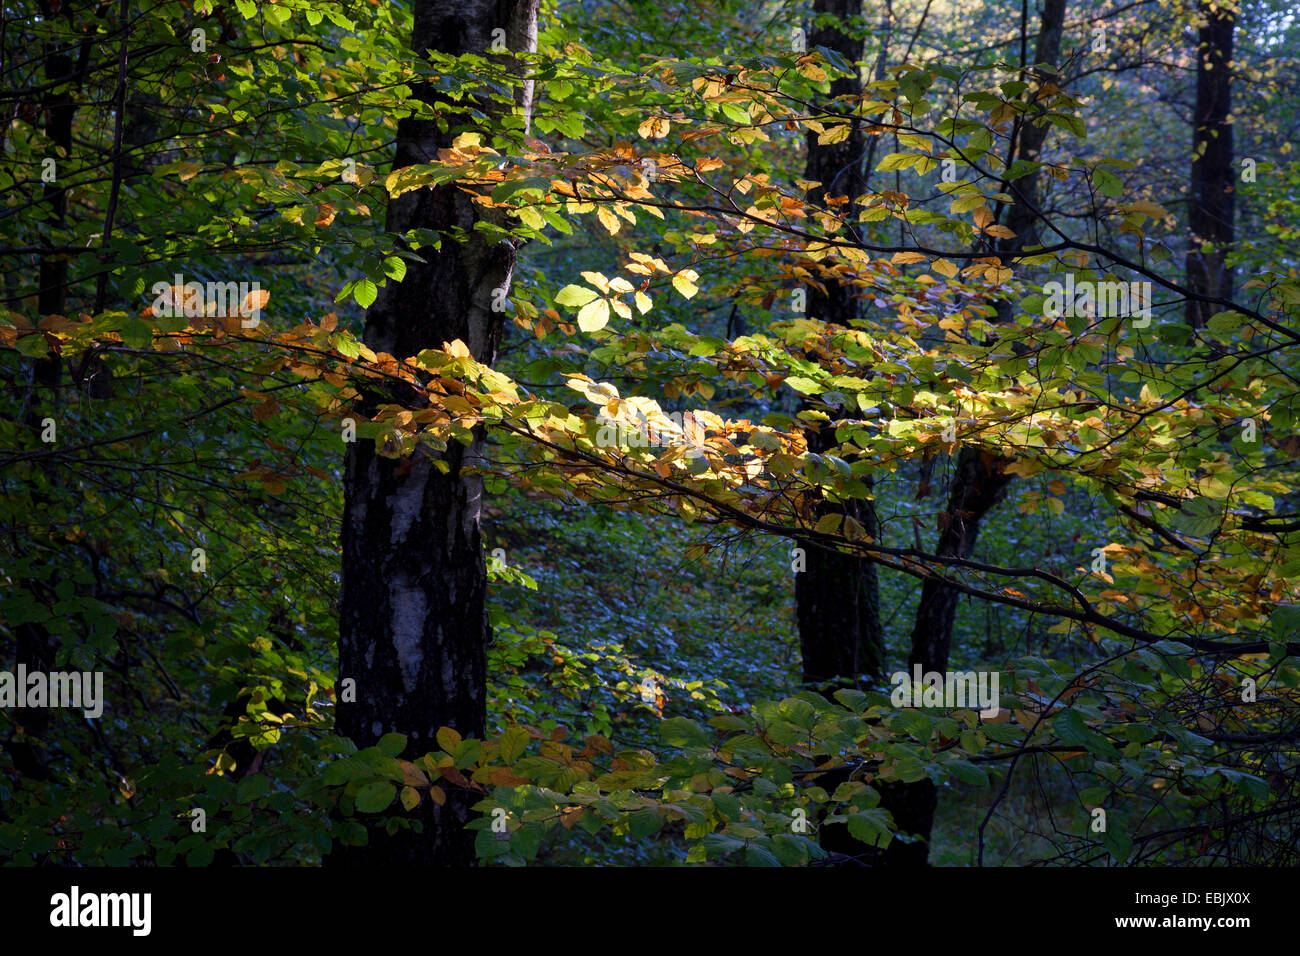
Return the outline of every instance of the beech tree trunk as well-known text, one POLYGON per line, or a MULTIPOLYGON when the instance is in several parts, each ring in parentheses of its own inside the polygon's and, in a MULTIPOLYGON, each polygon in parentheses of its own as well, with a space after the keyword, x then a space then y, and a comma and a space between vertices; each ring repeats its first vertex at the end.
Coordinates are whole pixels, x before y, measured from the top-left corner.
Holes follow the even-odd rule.
MULTIPOLYGON (((969 557, 973 551, 983 518, 1001 499, 1013 477, 1002 470, 1005 462, 976 448, 965 445, 958 451, 948 504, 940 519, 940 534, 935 553, 941 557, 969 557)), ((929 845, 937 803, 937 788, 929 779, 911 783, 894 783, 883 788, 882 805, 889 809, 900 831, 921 838, 909 844, 895 839, 884 853, 884 865, 901 868, 918 868, 928 865, 929 845)), ((924 672, 945 672, 948 668, 959 592, 935 576, 925 581, 912 632, 907 672, 919 664, 924 672)), ((1040 174, 1036 171, 1007 185, 1018 201, 1006 209, 1006 223, 1016 236, 999 241, 998 250, 1004 257, 1038 241, 1035 226, 1040 199, 1040 174)), ((1052 68, 1058 62, 1067 0, 1044 0, 1033 63, 1046 65, 1034 74, 1036 89, 1058 78, 1052 68)), ((1018 125, 1007 167, 1018 158, 1038 162, 1048 126, 1027 122, 1018 125)), ((999 304, 999 320, 1010 320, 1010 304, 999 304)))
MULTIPOLYGON (((819 684, 841 678, 848 687, 856 684, 860 675, 879 676, 884 660, 883 634, 879 612, 879 587, 874 563, 823 548, 805 540, 798 541, 806 560, 806 569, 796 576, 796 600, 804 681, 819 684)), ((866 137, 860 123, 854 123, 849 137, 835 144, 818 144, 816 133, 808 133, 805 179, 822 184, 809 192, 810 201, 821 204, 825 197, 847 196, 850 202, 837 208, 851 225, 856 225, 858 204, 851 202, 867 190, 861 172, 866 137)), ((809 37, 809 50, 819 45, 836 51, 855 64, 863 58, 863 40, 838 29, 854 18, 853 33, 861 32, 862 0, 814 0, 814 16, 831 16, 834 21, 815 26, 809 37)), ((813 286, 808 289, 808 314, 826 322, 847 326, 860 315, 855 286, 829 280, 824 293, 813 286)), ((871 500, 857 500, 844 504, 821 501, 816 504, 817 516, 838 512, 855 517, 872 537, 879 537, 877 517, 871 500)), ((824 451, 835 445, 833 425, 822 424, 820 430, 808 432, 811 451, 824 451)), ((861 95, 862 83, 856 74, 833 81, 830 91, 832 97, 861 95)))
MULTIPOLYGON (((55 87, 46 92, 41 103, 46 135, 58 152, 48 158, 55 159, 55 180, 42 187, 42 197, 53 221, 61 228, 67 217, 67 189, 62 185, 70 171, 73 142, 73 125, 77 106, 72 87, 76 72, 71 46, 50 45, 43 60, 46 82, 66 81, 66 85, 55 87)), ((39 434, 44 416, 56 418, 56 428, 64 425, 54 413, 64 364, 57 353, 30 361, 21 415, 22 423, 34 433, 39 434), (41 389, 48 390, 47 403, 42 405, 41 389)), ((42 780, 48 776, 43 742, 49 727, 49 710, 34 707, 21 713, 22 738, 4 741, 20 774, 42 780)), ((65 254, 52 251, 39 255, 37 307, 40 316, 67 314, 68 262, 65 254)), ((50 671, 56 658, 57 642, 43 623, 31 622, 16 626, 15 662, 32 671, 50 671)), ((69 25, 72 21, 71 10, 42 3, 42 15, 54 19, 62 10, 69 25)), ((42 585, 30 580, 23 583, 33 586, 39 596, 42 585)))
MULTIPOLYGON (((1202 1, 1198 13, 1203 22, 1198 34, 1196 100, 1193 122, 1193 152, 1189 215, 1189 248, 1186 259, 1188 289, 1199 295, 1228 299, 1233 291, 1233 273, 1225 260, 1234 240, 1235 180, 1233 165, 1233 134, 1230 119, 1231 68, 1236 12, 1223 5, 1202 1)), ((1186 322, 1194 328, 1202 328, 1211 316, 1223 309, 1219 306, 1188 297, 1186 304, 1186 322)))
MULTIPOLYGON (((479 524, 482 488, 480 479, 467 471, 481 455, 481 433, 468 448, 454 441, 443 454, 425 448, 405 459, 382 458, 371 441, 359 440, 347 449, 340 625, 340 680, 355 680, 356 702, 338 701, 337 729, 363 748, 391 731, 408 736, 407 759, 434 750, 437 729, 448 725, 466 736, 482 736, 486 720, 485 655, 489 635, 485 608, 486 574, 479 524)), ((485 214, 454 184, 407 192, 389 203, 386 227, 396 234, 423 227, 443 234, 442 249, 420 248, 424 264, 410 260, 404 281, 386 285, 368 311, 364 339, 370 348, 404 358, 459 338, 480 363, 494 361, 503 317, 491 310, 494 290, 509 289, 516 253, 510 242, 487 242, 472 227, 485 214), (462 243, 451 236, 458 228, 472 238, 462 243)), ((492 46, 494 30, 503 29, 508 51, 535 51, 538 0, 415 0, 412 46, 417 57, 429 49, 451 54, 484 53, 492 46)), ((332 860, 354 866, 473 864, 473 834, 463 828, 478 797, 450 787, 443 807, 426 798, 414 814, 424 825, 422 834, 372 827, 368 846, 339 848, 332 860)), ((404 119, 399 122, 394 169, 434 160, 458 132, 455 119, 445 134, 430 120, 404 119)), ((526 85, 515 106, 528 120, 532 88, 526 85)), ((416 95, 433 103, 433 91, 422 89, 416 95)), ((500 113, 485 101, 479 107, 500 113)))

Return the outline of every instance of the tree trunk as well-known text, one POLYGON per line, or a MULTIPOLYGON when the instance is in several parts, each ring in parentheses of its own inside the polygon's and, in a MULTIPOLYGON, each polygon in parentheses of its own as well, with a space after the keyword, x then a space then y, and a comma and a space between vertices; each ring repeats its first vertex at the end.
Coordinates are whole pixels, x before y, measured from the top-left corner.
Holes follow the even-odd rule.
MULTIPOLYGON (((481 455, 482 434, 468 448, 455 442, 438 454, 422 448, 405 460, 381 457, 370 440, 349 445, 346 464, 339 678, 355 680, 355 702, 338 701, 337 729, 363 748, 391 731, 408 736, 407 759, 436 748, 435 731, 446 725, 466 736, 482 736, 486 718, 486 574, 479 526, 481 479, 467 471, 481 455)), ((443 233, 442 249, 420 248, 426 263, 410 262, 403 282, 385 285, 366 315, 365 342, 374 350, 406 357, 460 338, 479 362, 493 362, 501 332, 501 314, 492 312, 493 290, 509 288, 516 250, 509 242, 488 242, 472 227, 485 214, 455 184, 405 193, 389 203, 387 225, 392 233, 424 228, 443 233), (471 238, 459 243, 449 234, 458 228, 471 238)), ((500 27, 509 51, 534 51, 538 0, 416 0, 412 47, 417 56, 430 49, 453 54, 486 53, 500 27)), ((473 834, 463 828, 478 797, 451 787, 445 806, 423 799, 415 815, 423 824, 422 834, 373 828, 368 846, 341 848, 331 859, 351 866, 473 864, 473 834)), ((436 160, 438 149, 450 146, 457 124, 444 134, 432 121, 404 119, 399 122, 394 168, 436 160)), ((532 104, 529 85, 516 102, 526 121, 532 104)), ((432 103, 434 93, 422 88, 416 95, 432 103)))
MULTIPOLYGON (((856 686, 861 676, 879 676, 884 660, 883 633, 880 621, 877 571, 873 563, 799 540, 807 566, 796 577, 796 600, 804 681, 821 684, 841 679, 841 686, 856 686)), ((860 123, 854 123, 849 137, 835 144, 818 145, 816 133, 808 134, 805 179, 822 184, 809 192, 809 201, 822 205, 825 197, 848 196, 850 203, 835 207, 851 226, 856 226, 858 204, 851 201, 867 190, 861 172, 866 137, 860 123)), ((813 16, 833 16, 835 22, 813 27, 808 47, 825 46, 857 64, 863 57, 863 39, 841 32, 839 26, 854 18, 853 32, 861 32, 862 0, 815 0, 813 16)), ((808 314, 826 322, 847 326, 859 316, 859 302, 853 284, 827 281, 825 293, 815 287, 808 290, 808 314)), ((816 516, 839 512, 856 518, 873 538, 879 536, 878 522, 872 501, 858 500, 843 504, 821 501, 815 504, 816 516)), ((833 81, 830 91, 832 97, 861 95, 862 80, 856 74, 833 81)), ((821 452, 835 445, 833 425, 825 424, 808 436, 810 451, 821 452)))
MULTIPOLYGON (((42 194, 58 233, 64 224, 67 213, 67 190, 62 184, 68 174, 73 143, 73 124, 77 105, 71 88, 76 72, 70 46, 50 45, 43 60, 46 82, 66 81, 66 86, 51 88, 42 101, 46 135, 55 149, 55 182, 44 184, 42 194)), ((62 358, 55 353, 30 362, 30 376, 22 408, 22 424, 38 434, 43 420, 52 410, 50 405, 42 406, 41 389, 48 389, 51 404, 57 400, 62 373, 62 358)), ((49 711, 41 707, 22 712, 23 739, 5 741, 20 774, 41 780, 48 776, 42 741, 49 727, 49 711)), ((39 260, 37 306, 40 317, 67 313, 68 263, 64 253, 42 253, 39 260)), ((49 671, 53 666, 58 643, 42 623, 26 623, 15 628, 16 638, 15 662, 30 671, 49 671)), ((57 16, 60 8, 43 3, 42 12, 48 19, 57 16)), ((29 580, 25 582, 39 598, 45 583, 29 580)), ((70 25, 71 10, 63 10, 70 25)))
MULTIPOLYGON (((968 558, 973 550, 982 520, 1003 496, 1012 476, 1003 472, 1004 461, 970 446, 963 446, 958 453, 947 509, 940 515, 940 535, 936 549, 937 556, 968 558)), ((884 854, 885 866, 914 869, 928 865, 929 845, 937 803, 937 787, 929 779, 913 783, 894 783, 882 788, 882 805, 889 809, 900 831, 921 838, 908 844, 894 839, 884 854)), ((948 667, 959 592, 946 585, 941 578, 933 577, 925 581, 914 624, 908 672, 919 664, 924 672, 945 672, 948 667)), ((1006 224, 1017 236, 999 241, 998 250, 1005 257, 1038 242, 1035 226, 1040 199, 1038 171, 1007 184, 1018 201, 1007 209, 1006 224)), ((1044 0, 1033 63, 1047 65, 1036 73, 1037 88, 1058 78, 1052 68, 1058 62, 1067 0, 1044 0)), ((1017 158, 1037 162, 1048 126, 1027 122, 1019 124, 1007 162, 1008 168, 1017 158)), ((1010 321, 1010 304, 999 303, 999 321, 1010 321)))
MULTIPOLYGON (((1231 66, 1235 21, 1233 10, 1221 4, 1201 2, 1198 11, 1203 22, 1198 35, 1196 101, 1193 122, 1193 155, 1189 217, 1190 240, 1186 261, 1188 287, 1195 294, 1226 299, 1232 296, 1233 274, 1225 259, 1234 240, 1234 203, 1233 136, 1230 118, 1231 66)), ((1223 310, 1218 306, 1189 298, 1186 303, 1186 322, 1194 328, 1202 328, 1213 314, 1223 310)))

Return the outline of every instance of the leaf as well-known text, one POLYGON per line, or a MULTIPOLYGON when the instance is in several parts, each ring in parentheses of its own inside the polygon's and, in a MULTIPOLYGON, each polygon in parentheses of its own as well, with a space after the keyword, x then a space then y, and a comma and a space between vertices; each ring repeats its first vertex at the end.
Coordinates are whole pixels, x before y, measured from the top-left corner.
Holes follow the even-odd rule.
POLYGON ((605 327, 609 321, 610 307, 609 301, 605 299, 596 299, 583 307, 579 312, 577 318, 578 325, 581 330, 588 333, 597 331, 605 327))
POLYGON ((597 207, 596 211, 598 220, 608 233, 612 235, 616 234, 621 227, 620 221, 606 206, 602 205, 597 207))
POLYGON ((411 761, 403 760, 397 761, 403 773, 403 781, 407 786, 416 787, 421 787, 428 786, 429 780, 425 772, 411 761))
POLYGON ((1103 168, 1098 167, 1093 170, 1093 179, 1098 189, 1103 195, 1113 198, 1122 196, 1123 184, 1116 176, 1103 168))
POLYGON ((436 741, 441 748, 449 753, 454 752, 461 742, 462 738, 458 732, 449 727, 441 727, 436 734, 436 741))
POLYGON ((1241 327, 1245 320, 1245 316, 1238 312, 1232 311, 1225 311, 1217 313, 1210 317, 1207 324, 1209 331, 1218 335, 1226 335, 1234 332, 1241 327))
POLYGON ((672 280, 673 287, 685 298, 689 299, 696 295, 699 290, 695 283, 699 276, 693 269, 685 269, 675 275, 672 280))
POLYGON ((892 839, 892 835, 889 829, 887 812, 879 807, 849 815, 848 830, 853 837, 869 846, 887 847, 892 839))
POLYGON ((358 792, 355 799, 356 809, 361 812, 372 813, 382 812, 390 805, 397 791, 397 787, 393 784, 386 781, 374 781, 362 787, 358 792))
POLYGON ((386 756, 396 757, 405 749, 407 742, 407 736, 399 733, 387 733, 382 736, 376 744, 376 749, 386 756))
POLYGON ((819 383, 810 379, 798 376, 792 376, 785 379, 784 383, 796 391, 808 395, 815 395, 823 393, 826 389, 819 383))
MULTIPOLYGON (((120 333, 124 344, 133 349, 142 349, 147 348, 152 340, 153 330, 145 322, 138 320, 129 320, 123 324, 120 333)), ((29 336, 28 338, 36 338, 44 344, 44 336, 29 336)))
POLYGON ((673 717, 661 722, 661 735, 665 743, 678 747, 705 746, 708 742, 708 737, 705 731, 699 724, 685 717, 673 717))
POLYGON ((530 738, 529 733, 521 727, 513 726, 503 732, 500 739, 500 756, 505 763, 512 764, 519 760, 525 751, 530 738))
POLYGON ((834 513, 825 515, 818 520, 814 528, 814 532, 825 534, 834 534, 838 529, 844 517, 842 514, 837 514, 834 513))
POLYGON ((269 301, 270 295, 269 290, 255 289, 248 292, 240 306, 238 314, 247 315, 265 308, 269 301))
POLYGON ((265 795, 270 790, 270 780, 263 773, 257 773, 244 778, 237 787, 236 798, 239 803, 247 803, 265 795))
POLYGON ((577 307, 585 305, 598 297, 597 293, 589 288, 574 284, 570 284, 561 289, 555 298, 555 304, 570 307, 577 307))
POLYGON ((827 74, 817 62, 819 55, 815 53, 809 53, 799 57, 797 69, 800 74, 814 82, 824 82, 827 78, 827 74))
POLYGON ((368 308, 375 300, 377 296, 377 285, 367 277, 357 281, 353 289, 353 296, 357 303, 364 308, 368 308))
POLYGON ((958 267, 947 259, 939 259, 931 262, 931 268, 947 278, 955 278, 958 272, 958 267))
POLYGON ((650 117, 641 122, 638 128, 639 135, 648 139, 660 139, 666 137, 671 128, 670 121, 662 117, 650 117))
POLYGON ((1163 207, 1153 202, 1142 200, 1129 203, 1120 206, 1120 211, 1125 214, 1138 213, 1154 219, 1162 219, 1169 214, 1163 207))
POLYGON ((410 786, 402 787, 401 794, 401 802, 403 807, 408 811, 412 810, 420 803, 421 797, 419 791, 410 786))

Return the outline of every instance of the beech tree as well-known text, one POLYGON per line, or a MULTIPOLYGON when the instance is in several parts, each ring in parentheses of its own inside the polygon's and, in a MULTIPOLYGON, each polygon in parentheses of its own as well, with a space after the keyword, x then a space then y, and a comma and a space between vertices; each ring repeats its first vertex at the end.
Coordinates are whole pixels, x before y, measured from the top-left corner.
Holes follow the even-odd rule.
MULTIPOLYGON (((466 736, 482 736, 486 719, 487 578, 479 524, 483 487, 474 467, 482 452, 481 428, 467 444, 453 443, 440 453, 423 446, 408 458, 384 457, 373 439, 349 444, 343 521, 339 656, 340 681, 355 681, 356 699, 340 697, 337 729, 361 747, 374 745, 386 734, 405 735, 411 757, 434 744, 440 727, 450 727, 466 736)), ((404 191, 388 205, 387 226, 392 233, 429 237, 409 244, 400 281, 384 286, 366 314, 364 341, 372 350, 405 357, 458 340, 478 363, 493 363, 505 318, 500 303, 509 290, 516 254, 511 238, 476 230, 477 223, 493 221, 454 183, 404 191)), ((415 4, 411 46, 417 56, 431 50, 456 57, 504 49, 501 58, 535 49, 538 0, 500 3, 421 0, 415 4)), ((343 859, 367 865, 406 863, 464 865, 474 860, 469 821, 470 794, 460 790, 444 803, 422 803, 423 833, 376 834, 365 847, 342 850, 343 859)), ((469 111, 437 112, 440 99, 428 83, 416 88, 416 99, 431 108, 399 120, 393 172, 433 161, 473 124, 469 111)), ((509 118, 527 126, 533 89, 523 80, 512 113, 485 101, 477 112, 477 123, 493 125, 509 118)), ((417 396, 409 390, 384 397, 409 403, 417 396)))

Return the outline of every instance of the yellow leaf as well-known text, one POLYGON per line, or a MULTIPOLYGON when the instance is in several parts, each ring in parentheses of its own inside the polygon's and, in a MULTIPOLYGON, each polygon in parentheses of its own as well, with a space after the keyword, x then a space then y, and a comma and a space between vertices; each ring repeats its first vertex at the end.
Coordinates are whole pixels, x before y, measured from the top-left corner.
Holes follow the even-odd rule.
POLYGON ((621 224, 617 217, 612 214, 605 206, 598 206, 596 211, 598 220, 612 236, 619 231, 621 224))
POLYGON ((967 212, 985 203, 985 198, 982 193, 976 191, 960 196, 953 200, 949 210, 954 214, 958 214, 967 212))
POLYGON ((916 252, 898 252, 893 255, 891 259, 891 263, 896 264, 908 264, 927 261, 927 256, 916 252))
POLYGON ((605 299, 596 299, 584 306, 580 310, 577 317, 577 322, 580 329, 585 332, 593 332, 602 328, 608 323, 610 311, 609 301, 605 299))
POLYGON ((828 145, 841 142, 847 139, 850 133, 850 126, 847 124, 837 124, 820 133, 817 141, 819 145, 828 145))
POLYGON ((671 127, 669 120, 661 117, 649 117, 639 125, 638 132, 643 138, 652 139, 660 139, 666 137, 671 127))
POLYGON ((698 273, 691 269, 685 269, 673 276, 672 283, 675 289, 685 298, 690 299, 699 291, 694 281, 698 278, 698 273))
POLYGON ((419 792, 411 787, 407 786, 402 789, 400 797, 403 807, 409 811, 414 809, 419 803, 421 798, 419 792))
POLYGON ((1120 211, 1126 214, 1136 212, 1150 217, 1154 219, 1161 219, 1169 214, 1163 207, 1156 203, 1144 200, 1139 200, 1119 206, 1120 211))
POLYGON ((840 524, 843 519, 843 515, 833 513, 825 515, 819 519, 814 528, 814 532, 825 534, 834 534, 838 529, 840 524))
POLYGON ((270 292, 267 290, 256 289, 249 292, 240 307, 239 314, 244 315, 249 315, 254 312, 263 309, 269 301, 270 296, 270 292))
POLYGON ((935 271, 948 278, 954 278, 958 272, 958 267, 947 259, 938 259, 931 263, 931 268, 935 271))
POLYGON ((429 782, 427 775, 418 767, 412 762, 405 760, 398 760, 401 766, 404 774, 404 782, 407 787, 420 787, 427 786, 429 782))
POLYGON ((590 283, 602 292, 608 293, 611 287, 609 281, 602 273, 593 271, 582 271, 580 274, 590 283))
POLYGON ((823 69, 818 65, 816 61, 818 54, 812 53, 799 58, 798 69, 799 73, 805 77, 815 82, 822 82, 827 79, 827 75, 823 69))

